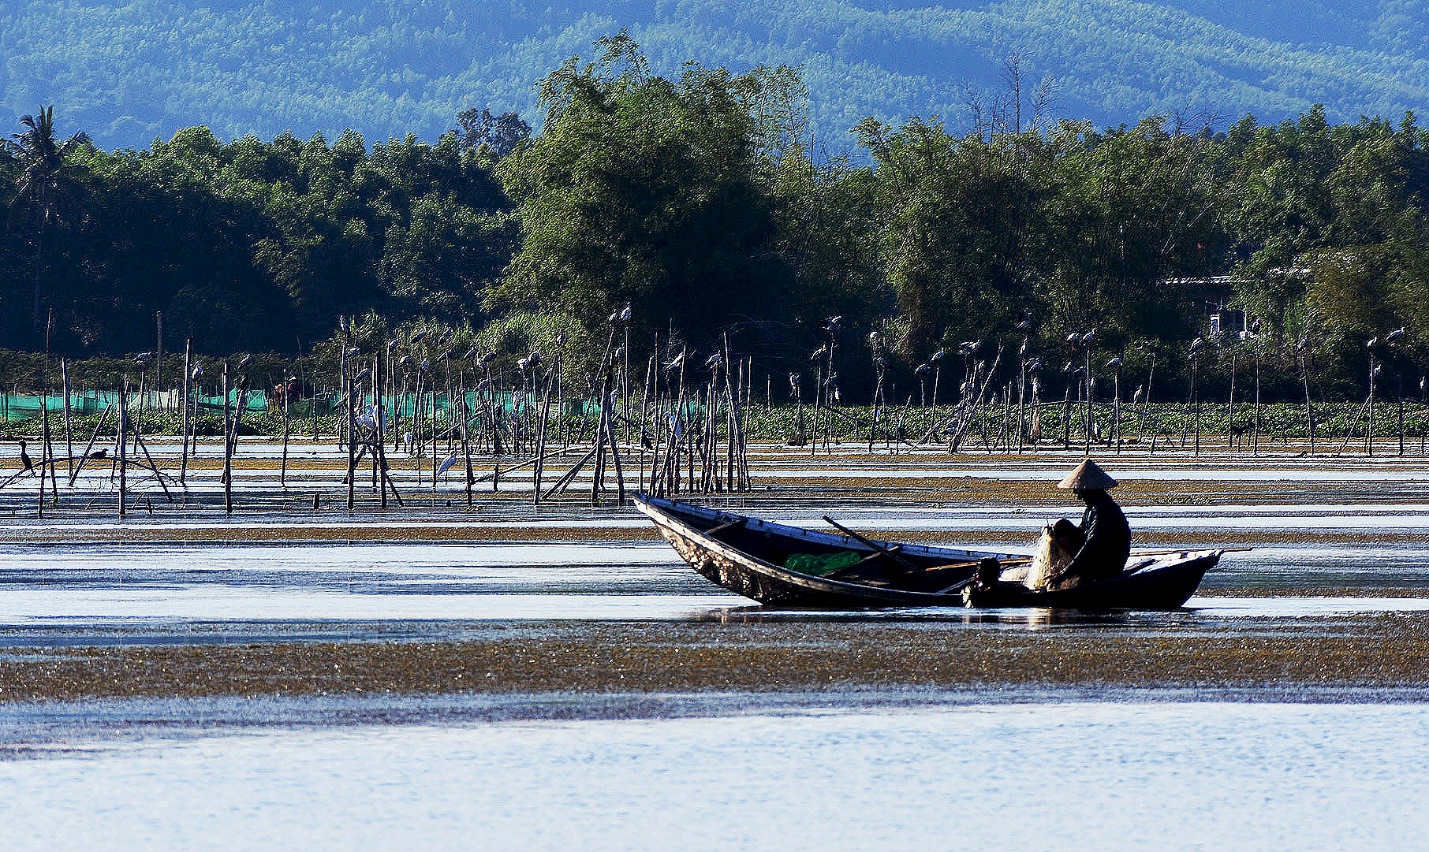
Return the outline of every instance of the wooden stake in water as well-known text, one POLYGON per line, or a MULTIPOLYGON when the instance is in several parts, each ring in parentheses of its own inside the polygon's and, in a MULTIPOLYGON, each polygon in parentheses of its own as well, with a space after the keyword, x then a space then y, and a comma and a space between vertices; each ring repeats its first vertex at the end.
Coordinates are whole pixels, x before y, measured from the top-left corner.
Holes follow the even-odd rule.
POLYGON ((282 388, 283 394, 282 413, 283 421, 282 452, 280 474, 280 485, 286 488, 286 473, 289 445, 290 421, 290 400, 293 383, 284 375, 282 388))
POLYGON ((184 369, 182 380, 183 401, 181 435, 181 464, 179 480, 182 484, 185 480, 189 453, 191 395, 191 367, 192 351, 191 347, 192 339, 187 337, 185 346, 184 369))
POLYGON ((232 443, 229 438, 232 428, 232 415, 229 397, 230 393, 230 372, 229 363, 225 360, 223 364, 224 424, 224 455, 222 479, 224 487, 224 496, 225 512, 231 515, 233 506, 232 497, 232 443))
POLYGON ((67 369, 67 360, 61 359, 62 391, 64 398, 64 423, 68 469, 72 474, 74 467, 74 460, 71 422, 70 384, 67 369))
POLYGON ((116 442, 118 471, 119 475, 118 504, 118 514, 121 519, 126 515, 126 494, 127 484, 126 475, 127 461, 126 452, 127 440, 126 436, 127 422, 127 375, 121 383, 118 400, 117 438, 116 442))

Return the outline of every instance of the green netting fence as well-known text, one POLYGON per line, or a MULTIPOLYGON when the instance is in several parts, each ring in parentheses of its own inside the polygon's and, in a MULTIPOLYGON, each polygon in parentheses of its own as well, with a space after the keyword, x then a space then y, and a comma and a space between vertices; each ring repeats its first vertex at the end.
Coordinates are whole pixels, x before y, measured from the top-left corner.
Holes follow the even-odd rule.
MULTIPOLYGON (((57 415, 65 410, 64 394, 21 394, 0 392, 0 422, 21 421, 40 417, 44 408, 57 415)), ((72 416, 81 417, 102 413, 117 402, 119 394, 113 391, 72 392, 69 401, 72 416)), ((340 411, 340 395, 333 393, 296 401, 290 405, 290 415, 297 418, 332 415, 340 411)), ((182 395, 170 393, 149 394, 141 401, 137 394, 129 394, 127 405, 132 409, 162 410, 179 411, 182 405, 182 395)), ((245 411, 258 413, 281 409, 281 400, 273 399, 263 390, 249 390, 245 400, 245 411)), ((395 401, 390 397, 384 397, 384 408, 404 419, 413 417, 417 404, 416 398, 408 393, 395 401)), ((591 400, 569 399, 564 401, 562 413, 568 416, 593 415, 599 412, 598 402, 591 400)), ((495 403, 508 412, 535 404, 530 396, 506 392, 496 396, 495 403)), ((434 398, 428 394, 422 401, 424 411, 430 413, 434 405, 440 419, 444 419, 459 398, 450 400, 442 393, 434 398)), ((224 397, 198 394, 193 399, 200 413, 221 413, 225 407, 224 397)), ((479 411, 492 404, 490 394, 466 393, 468 410, 479 411)), ((229 406, 237 405, 239 394, 235 391, 229 395, 229 406)), ((363 408, 372 406, 370 394, 364 401, 363 408)))

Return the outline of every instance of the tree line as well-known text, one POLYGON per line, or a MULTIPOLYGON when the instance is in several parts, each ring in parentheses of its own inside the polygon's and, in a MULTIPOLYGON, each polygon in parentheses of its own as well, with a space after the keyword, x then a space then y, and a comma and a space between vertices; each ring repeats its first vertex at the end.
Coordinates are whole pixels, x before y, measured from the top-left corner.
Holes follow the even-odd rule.
POLYGON ((518 116, 470 110, 436 143, 409 137, 370 145, 360 136, 220 140, 205 127, 188 128, 143 150, 101 150, 83 136, 60 133, 53 109, 28 117, 0 154, 7 224, 0 245, 0 331, 7 347, 85 356, 154 349, 158 312, 170 352, 191 337, 198 351, 309 354, 347 316, 376 315, 393 328, 439 325, 505 341, 513 353, 566 340, 603 341, 607 314, 631 303, 636 335, 713 349, 723 334, 770 370, 799 369, 826 340, 825 319, 839 316, 846 389, 871 381, 870 357, 909 375, 935 355, 971 341, 1025 347, 1041 359, 1046 383, 1057 385, 1059 365, 1083 359, 1067 340, 1094 330, 1097 353, 1143 370, 1154 360, 1167 383, 1188 369, 1189 346, 1199 336, 1220 358, 1265 361, 1269 393, 1293 396, 1311 368, 1323 387, 1348 393, 1364 385, 1365 342, 1403 326, 1392 359, 1411 386, 1429 363, 1428 134, 1411 115, 1332 126, 1320 109, 1269 127, 1248 117, 1223 130, 1160 116, 1112 129, 1042 120, 1017 97, 999 99, 973 128, 951 129, 935 118, 912 118, 896 127, 868 118, 855 127, 866 161, 829 157, 812 141, 807 90, 796 72, 780 66, 741 73, 691 64, 677 78, 653 74, 638 46, 625 34, 598 41, 591 59, 572 58, 546 77, 539 92, 544 124, 535 136, 518 116), (1212 307, 1237 308, 1250 319, 1212 340, 1205 323, 1212 307))

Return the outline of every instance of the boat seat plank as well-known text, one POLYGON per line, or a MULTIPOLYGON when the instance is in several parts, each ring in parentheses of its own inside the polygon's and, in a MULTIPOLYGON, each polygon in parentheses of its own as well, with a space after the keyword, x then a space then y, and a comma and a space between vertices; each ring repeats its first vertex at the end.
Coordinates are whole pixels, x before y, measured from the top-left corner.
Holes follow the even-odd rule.
POLYGON ((721 532, 731 529, 743 527, 747 523, 748 518, 741 517, 729 522, 714 527, 706 531, 705 535, 712 537, 721 532))

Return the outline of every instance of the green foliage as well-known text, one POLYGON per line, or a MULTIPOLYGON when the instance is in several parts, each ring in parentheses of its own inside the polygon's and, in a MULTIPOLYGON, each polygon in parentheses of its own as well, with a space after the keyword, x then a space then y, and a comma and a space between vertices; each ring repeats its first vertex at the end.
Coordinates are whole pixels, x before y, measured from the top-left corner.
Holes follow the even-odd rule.
POLYGON ((647 331, 663 329, 668 322, 690 334, 723 325, 756 310, 778 309, 788 285, 788 273, 769 251, 775 236, 775 220, 756 145, 759 128, 754 104, 764 99, 770 78, 757 72, 745 76, 692 65, 675 81, 651 75, 636 45, 624 34, 599 42, 603 55, 588 65, 573 57, 543 82, 541 98, 547 113, 543 135, 501 162, 497 170, 519 210, 524 238, 503 286, 502 296, 509 304, 566 311, 595 329, 608 312, 629 301, 643 308, 637 321, 647 331))
MULTIPOLYGON (((1002 348, 1001 370, 1015 369, 1022 340, 1043 365, 1044 397, 1059 396, 1068 377, 1055 366, 1087 357, 1065 339, 1096 328, 1095 358, 1121 357, 1127 370, 1156 379, 1153 395, 1176 396, 1189 384, 1188 344, 1207 333, 1206 305, 1230 305, 1261 321, 1257 337, 1209 340, 1199 379, 1208 392, 1229 381, 1228 353, 1254 354, 1279 377, 1269 392, 1293 399, 1303 362, 1322 393, 1359 395, 1367 340, 1407 326, 1391 353, 1402 373, 1429 356, 1429 136, 1412 117, 1334 125, 1319 108, 1274 126, 1246 118, 1224 134, 1161 117, 1101 132, 1084 122, 1049 122, 1038 97, 1025 104, 1020 57, 1009 63, 1011 93, 984 105, 974 132, 958 134, 937 118, 913 118, 895 127, 871 116, 857 125, 868 163, 819 153, 809 89, 798 72, 761 66, 743 73, 693 64, 667 77, 625 32, 598 40, 594 61, 572 57, 541 84, 544 130, 528 139, 517 117, 470 110, 434 144, 409 135, 371 146, 357 133, 222 140, 206 127, 190 127, 140 150, 106 151, 84 142, 60 143, 53 112, 23 125, 0 157, 0 197, 11 212, 0 245, 0 322, 13 345, 40 349, 31 302, 36 282, 55 319, 50 351, 68 357, 156 350, 155 313, 163 313, 163 349, 175 354, 191 336, 199 352, 282 352, 263 381, 279 379, 296 352, 328 376, 347 341, 335 333, 339 317, 357 317, 356 346, 421 361, 461 361, 474 345, 501 369, 533 350, 562 354, 569 379, 593 373, 612 333, 605 318, 630 302, 636 352, 658 335, 666 362, 686 347, 699 364, 729 336, 734 355, 756 355, 768 375, 807 370, 825 317, 843 317, 835 365, 846 398, 868 399, 869 331, 881 331, 890 380, 912 388, 911 371, 937 349, 977 339, 988 362, 1002 348)), ((949 357, 940 367, 945 388, 957 388, 972 365, 949 357)), ((133 369, 133 359, 106 366, 109 383, 133 369)), ((53 382, 19 364, 19 381, 53 382)))
MULTIPOLYGON (((367 148, 360 135, 348 132, 330 146, 321 133, 304 142, 286 133, 266 143, 251 136, 223 144, 206 127, 193 127, 141 151, 105 152, 86 146, 64 152, 63 162, 83 191, 45 218, 45 307, 56 310, 54 351, 72 354, 155 349, 155 312, 164 313, 165 347, 174 351, 190 336, 203 351, 301 350, 330 333, 338 316, 378 309, 401 316, 423 315, 451 322, 482 320, 481 302, 515 250, 519 230, 506 200, 480 156, 449 133, 434 146, 409 137, 367 148)), ((25 243, 39 243, 33 229, 11 227, 1 256, 7 279, 25 274, 25 243)), ((13 177, 15 205, 28 204, 23 171, 13 177)))

